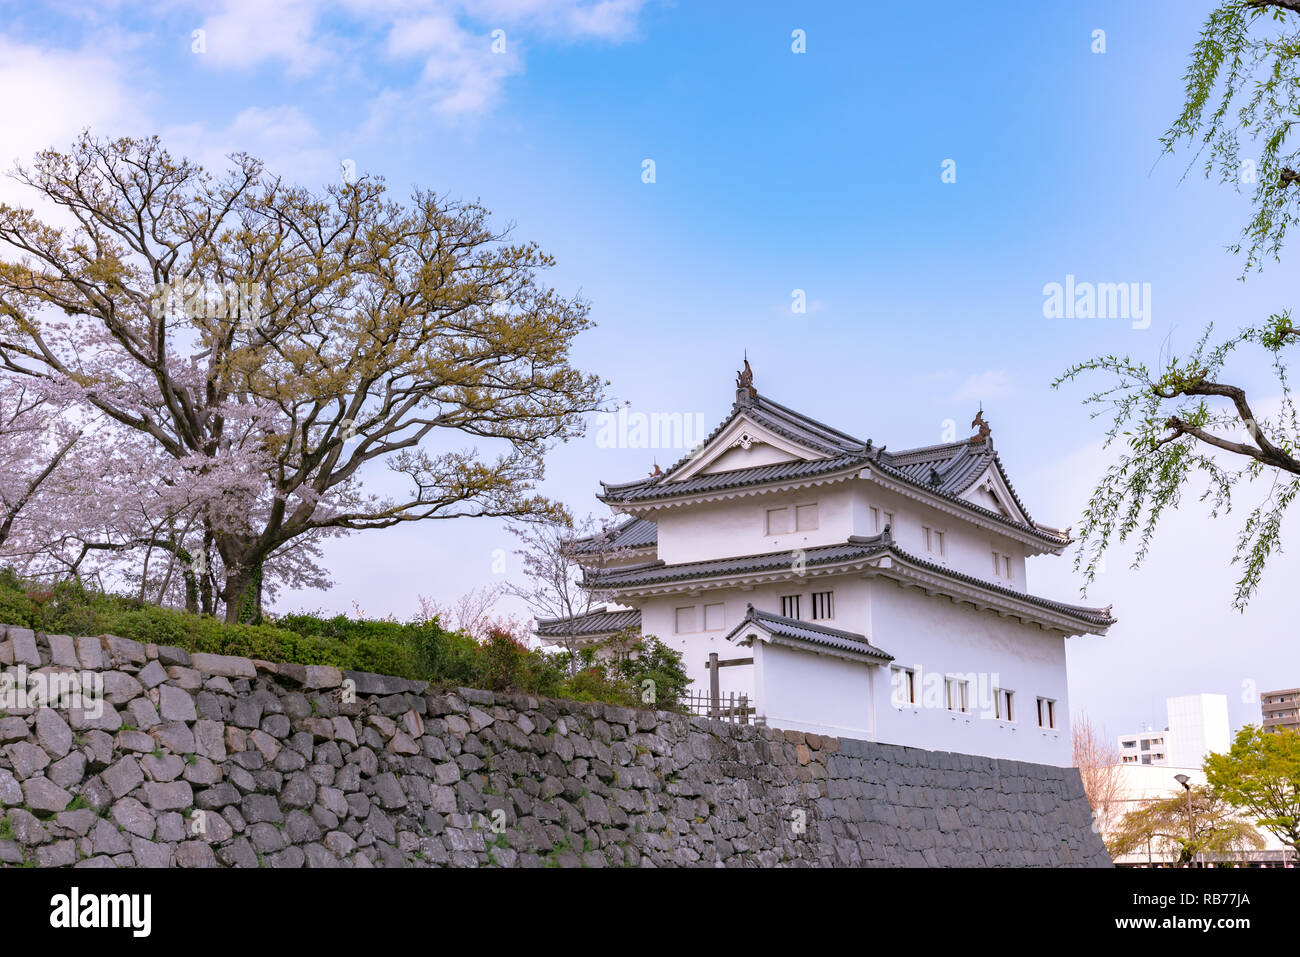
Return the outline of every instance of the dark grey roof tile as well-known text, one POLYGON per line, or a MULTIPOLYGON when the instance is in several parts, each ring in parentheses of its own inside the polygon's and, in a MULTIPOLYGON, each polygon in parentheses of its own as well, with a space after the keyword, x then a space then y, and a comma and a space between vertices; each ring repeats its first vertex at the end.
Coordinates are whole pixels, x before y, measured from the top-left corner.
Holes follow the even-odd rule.
MULTIPOLYGON (((899 548, 887 532, 870 538, 852 537, 847 542, 804 549, 799 557, 806 569, 889 553, 900 560, 953 580, 970 584, 1007 597, 1053 611, 1094 626, 1107 627, 1115 622, 1108 610, 1069 604, 1019 591, 915 556, 899 548)), ((758 573, 795 567, 793 552, 786 551, 670 565, 657 561, 613 569, 587 578, 586 583, 595 587, 615 589, 656 585, 682 581, 758 573)))
POLYGON ((628 629, 640 630, 642 613, 638 610, 615 610, 601 609, 587 614, 566 618, 536 619, 536 634, 543 637, 588 637, 605 634, 611 634, 628 629))
MULTIPOLYGON (((611 549, 630 549, 650 547, 657 545, 657 524, 653 520, 637 517, 633 517, 621 523, 613 529, 607 545, 611 549)), ((596 551, 600 547, 596 541, 596 536, 580 539, 574 543, 574 551, 580 554, 596 551)))
POLYGON ((724 637, 728 640, 733 640, 754 623, 758 623, 771 632, 793 642, 851 652, 883 662, 893 660, 893 656, 870 644, 863 635, 757 610, 749 603, 744 619, 724 637))

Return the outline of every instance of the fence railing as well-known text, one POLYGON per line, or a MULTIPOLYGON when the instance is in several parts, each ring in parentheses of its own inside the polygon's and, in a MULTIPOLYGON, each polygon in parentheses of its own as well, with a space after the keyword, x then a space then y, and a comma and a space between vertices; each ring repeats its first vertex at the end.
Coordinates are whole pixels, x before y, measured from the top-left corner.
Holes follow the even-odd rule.
POLYGON ((719 695, 716 702, 710 694, 701 692, 685 692, 678 701, 688 713, 738 724, 763 724, 764 720, 757 714, 756 708, 751 704, 748 695, 731 692, 719 695))

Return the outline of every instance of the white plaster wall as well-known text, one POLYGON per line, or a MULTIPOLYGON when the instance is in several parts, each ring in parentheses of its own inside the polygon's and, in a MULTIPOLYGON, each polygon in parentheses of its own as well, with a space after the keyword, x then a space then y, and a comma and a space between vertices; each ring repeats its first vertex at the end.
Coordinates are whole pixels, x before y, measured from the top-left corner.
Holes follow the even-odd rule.
POLYGON ((877 686, 877 740, 932 749, 946 749, 1068 767, 1071 757, 1065 639, 1057 634, 938 597, 931 597, 916 589, 905 589, 883 578, 869 581, 872 643, 894 656, 894 664, 916 669, 918 704, 901 708, 892 706, 888 675, 877 676, 884 686, 877 686), (942 677, 954 674, 970 677, 970 712, 956 715, 946 709, 942 694, 942 677), (993 718, 991 691, 995 686, 1014 692, 1014 721, 993 718), (1056 730, 1043 729, 1037 726, 1036 699, 1041 696, 1055 700, 1056 730), (938 700, 926 703, 927 688, 939 688, 938 700))
MULTIPOLYGON (((752 603, 757 610, 781 614, 781 596, 800 594, 803 619, 811 618, 811 592, 829 590, 834 591, 834 618, 818 622, 824 626, 865 634, 870 626, 870 596, 865 582, 858 576, 837 575, 833 576, 806 575, 786 582, 763 585, 748 589, 730 588, 646 599, 641 603, 643 635, 654 635, 683 653, 688 675, 695 681, 692 690, 708 691, 708 674, 704 666, 710 652, 717 651, 721 658, 749 657, 749 651, 722 639, 744 618, 747 605, 752 603), (676 608, 689 605, 702 609, 703 603, 724 603, 724 627, 721 631, 678 634, 674 631, 676 608)), ((754 694, 754 676, 748 667, 734 667, 720 670, 723 689, 754 694)))
POLYGON ((722 639, 742 619, 747 603, 779 615, 781 595, 800 593, 804 619, 809 617, 812 591, 834 590, 836 616, 822 624, 864 635, 902 664, 917 669, 918 706, 898 710, 891 703, 891 671, 782 648, 779 656, 767 656, 766 665, 736 667, 720 669, 721 692, 751 695, 764 708, 778 707, 784 726, 769 716, 769 724, 842 735, 844 726, 870 729, 875 740, 924 748, 1005 757, 1064 766, 1070 762, 1069 712, 1064 638, 1048 631, 897 585, 889 580, 842 575, 814 576, 744 590, 736 588, 649 599, 642 603, 643 630, 684 653, 684 662, 694 690, 706 694, 709 686, 705 661, 713 650, 723 659, 750 657, 751 651, 722 639), (935 707, 925 706, 925 676, 950 674, 971 674, 970 713, 954 716, 945 707, 941 695, 935 707), (723 602, 726 628, 719 631, 678 635, 673 628, 677 606, 723 602), (1015 692, 1013 722, 980 716, 995 684, 1015 692), (1056 700, 1056 730, 1039 729, 1036 722, 1036 697, 1056 700), (863 717, 856 710, 863 701, 872 702, 873 716, 863 717))
POLYGON ((844 542, 853 532, 852 495, 847 484, 814 487, 791 493, 782 492, 764 493, 733 500, 661 510, 652 516, 658 523, 658 551, 660 559, 671 564, 785 551, 844 542), (813 503, 818 505, 818 526, 815 530, 766 535, 767 509, 813 503))
MULTIPOLYGON (((651 598, 642 603, 642 635, 657 637, 667 645, 683 654, 683 664, 692 682, 688 690, 706 695, 709 690, 709 673, 705 665, 710 653, 716 652, 721 660, 751 657, 750 650, 724 641, 723 637, 743 618, 747 600, 737 588, 714 592, 710 591, 693 596, 683 595, 651 598), (725 606, 724 626, 721 630, 675 634, 675 609, 680 606, 695 605, 699 614, 705 603, 723 602, 725 606)), ((753 666, 733 666, 719 669, 720 690, 724 695, 733 692, 754 697, 753 666)))
POLYGON ((854 508, 855 534, 865 536, 876 534, 870 507, 875 506, 883 512, 894 513, 892 532, 895 542, 905 551, 917 556, 974 576, 1020 590, 1026 590, 1025 545, 1007 536, 998 534, 915 500, 895 493, 870 481, 854 482, 854 491, 857 501, 854 508), (926 552, 923 528, 927 526, 945 532, 945 557, 926 552), (1012 580, 993 577, 992 554, 995 550, 1012 558, 1012 580))
POLYGON ((759 714, 765 716, 769 726, 869 740, 873 739, 873 672, 880 669, 870 665, 759 641, 754 642, 758 689, 756 699, 759 714))
POLYGON ((811 488, 791 493, 764 493, 728 501, 666 509, 652 514, 658 525, 658 557, 671 564, 795 550, 844 542, 851 535, 868 537, 877 534, 871 507, 880 509, 882 526, 885 512, 893 512, 893 537, 902 549, 927 560, 1023 591, 1027 589, 1024 545, 1014 539, 985 529, 917 501, 892 492, 867 479, 811 488), (818 505, 818 527, 814 530, 767 535, 767 509, 814 502, 818 505), (945 532, 945 555, 926 552, 923 528, 927 526, 945 532), (993 577, 993 551, 1012 558, 1012 578, 993 577))

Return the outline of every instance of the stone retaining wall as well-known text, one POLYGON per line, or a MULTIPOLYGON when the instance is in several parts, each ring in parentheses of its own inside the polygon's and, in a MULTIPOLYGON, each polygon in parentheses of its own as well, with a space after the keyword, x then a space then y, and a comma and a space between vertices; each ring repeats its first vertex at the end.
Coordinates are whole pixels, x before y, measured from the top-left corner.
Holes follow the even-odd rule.
POLYGON ((714 722, 672 714, 459 689, 443 693, 405 679, 186 652, 112 637, 37 636, 27 629, 0 626, 0 667, 37 688, 75 680, 102 686, 103 700, 86 707, 38 706, 0 688, 0 865, 101 867, 570 866, 1109 866, 1075 770, 714 722))

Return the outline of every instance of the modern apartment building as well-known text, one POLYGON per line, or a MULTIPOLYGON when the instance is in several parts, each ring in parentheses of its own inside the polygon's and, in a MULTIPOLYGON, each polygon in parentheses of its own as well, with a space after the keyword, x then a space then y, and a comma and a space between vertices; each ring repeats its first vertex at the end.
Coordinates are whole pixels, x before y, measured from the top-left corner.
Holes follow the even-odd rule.
POLYGON ((1300 687, 1286 690, 1264 692, 1261 696, 1262 727, 1265 732, 1272 732, 1287 730, 1300 731, 1300 687))

